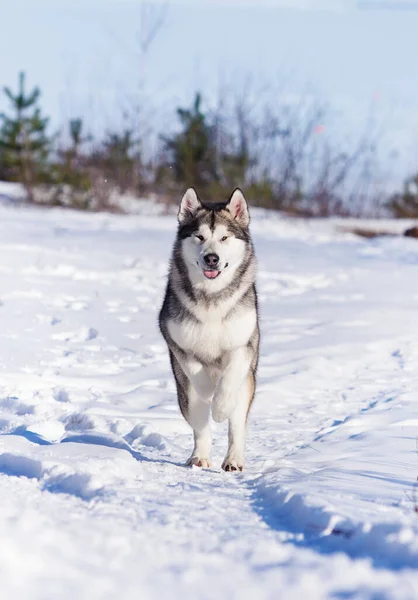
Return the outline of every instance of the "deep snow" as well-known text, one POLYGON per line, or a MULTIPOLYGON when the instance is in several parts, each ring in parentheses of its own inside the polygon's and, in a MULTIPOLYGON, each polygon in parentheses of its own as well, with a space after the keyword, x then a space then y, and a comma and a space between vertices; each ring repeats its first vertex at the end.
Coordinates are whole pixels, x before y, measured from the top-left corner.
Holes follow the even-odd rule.
POLYGON ((24 600, 137 598, 143 600, 163 599, 392 598, 406 600, 418 597, 418 516, 414 510, 418 460, 416 441, 418 434, 418 242, 400 238, 365 241, 336 231, 335 222, 294 222, 256 211, 252 226, 259 262, 258 286, 261 311, 262 341, 258 391, 249 424, 246 471, 242 474, 226 474, 219 469, 226 446, 225 426, 215 426, 214 465, 209 471, 182 467, 193 443, 190 430, 179 414, 166 350, 157 328, 156 316, 162 297, 175 225, 174 216, 117 216, 82 214, 69 211, 3 207, 0 211, 0 540, 0 596, 24 600))

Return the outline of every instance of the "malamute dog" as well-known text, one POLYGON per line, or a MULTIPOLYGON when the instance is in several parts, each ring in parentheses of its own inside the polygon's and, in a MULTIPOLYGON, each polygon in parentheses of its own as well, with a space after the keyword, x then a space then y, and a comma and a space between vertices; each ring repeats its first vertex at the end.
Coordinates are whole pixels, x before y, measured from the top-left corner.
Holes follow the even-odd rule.
POLYGON ((247 416, 254 397, 259 349, 259 333, 257 299, 255 284, 256 262, 249 230, 249 215, 247 203, 241 190, 236 189, 227 202, 205 203, 200 201, 194 189, 190 188, 185 193, 178 212, 179 225, 173 251, 165 297, 159 316, 160 329, 168 346, 172 369, 176 383, 179 406, 184 417, 194 430, 194 450, 186 464, 202 467, 210 467, 211 438, 210 413, 216 423, 229 419, 229 448, 222 467, 225 471, 242 471, 244 464, 244 451, 247 416))

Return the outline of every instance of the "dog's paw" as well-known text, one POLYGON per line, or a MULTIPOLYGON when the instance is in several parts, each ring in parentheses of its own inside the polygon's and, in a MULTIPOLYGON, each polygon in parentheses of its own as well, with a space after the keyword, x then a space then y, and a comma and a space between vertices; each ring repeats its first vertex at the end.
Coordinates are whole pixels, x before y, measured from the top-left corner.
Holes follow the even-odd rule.
POLYGON ((222 469, 225 471, 230 472, 239 471, 243 471, 244 467, 244 460, 236 457, 231 456, 231 457, 227 456, 223 462, 222 465, 222 469))
POLYGON ((210 468, 211 464, 209 458, 200 458, 202 457, 192 455, 186 462, 186 466, 196 466, 202 468, 210 468))

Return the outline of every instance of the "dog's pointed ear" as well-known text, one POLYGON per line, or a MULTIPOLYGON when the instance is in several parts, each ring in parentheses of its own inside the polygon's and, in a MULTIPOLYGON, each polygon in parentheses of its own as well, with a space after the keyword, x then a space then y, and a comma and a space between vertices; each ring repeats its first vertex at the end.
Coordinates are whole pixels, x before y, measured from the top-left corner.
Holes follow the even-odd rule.
POLYGON ((238 188, 236 188, 229 199, 226 207, 229 211, 235 220, 243 227, 248 227, 250 220, 249 212, 247 202, 242 191, 238 188))
POLYGON ((181 201, 181 202, 178 214, 178 220, 181 224, 186 218, 192 218, 197 211, 202 205, 200 201, 194 188, 189 188, 185 193, 181 201))

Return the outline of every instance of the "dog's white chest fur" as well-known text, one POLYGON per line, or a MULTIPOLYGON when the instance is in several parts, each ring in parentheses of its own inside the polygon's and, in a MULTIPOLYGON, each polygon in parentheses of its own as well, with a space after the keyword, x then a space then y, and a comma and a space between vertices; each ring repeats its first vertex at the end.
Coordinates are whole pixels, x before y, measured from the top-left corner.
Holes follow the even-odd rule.
POLYGON ((180 323, 170 319, 167 324, 169 332, 176 344, 186 352, 199 356, 204 357, 208 360, 215 360, 221 357, 224 353, 246 345, 250 339, 255 329, 257 316, 255 310, 248 310, 238 313, 223 321, 219 309, 211 308, 209 309, 200 309, 199 322, 193 321, 184 321, 180 323))

